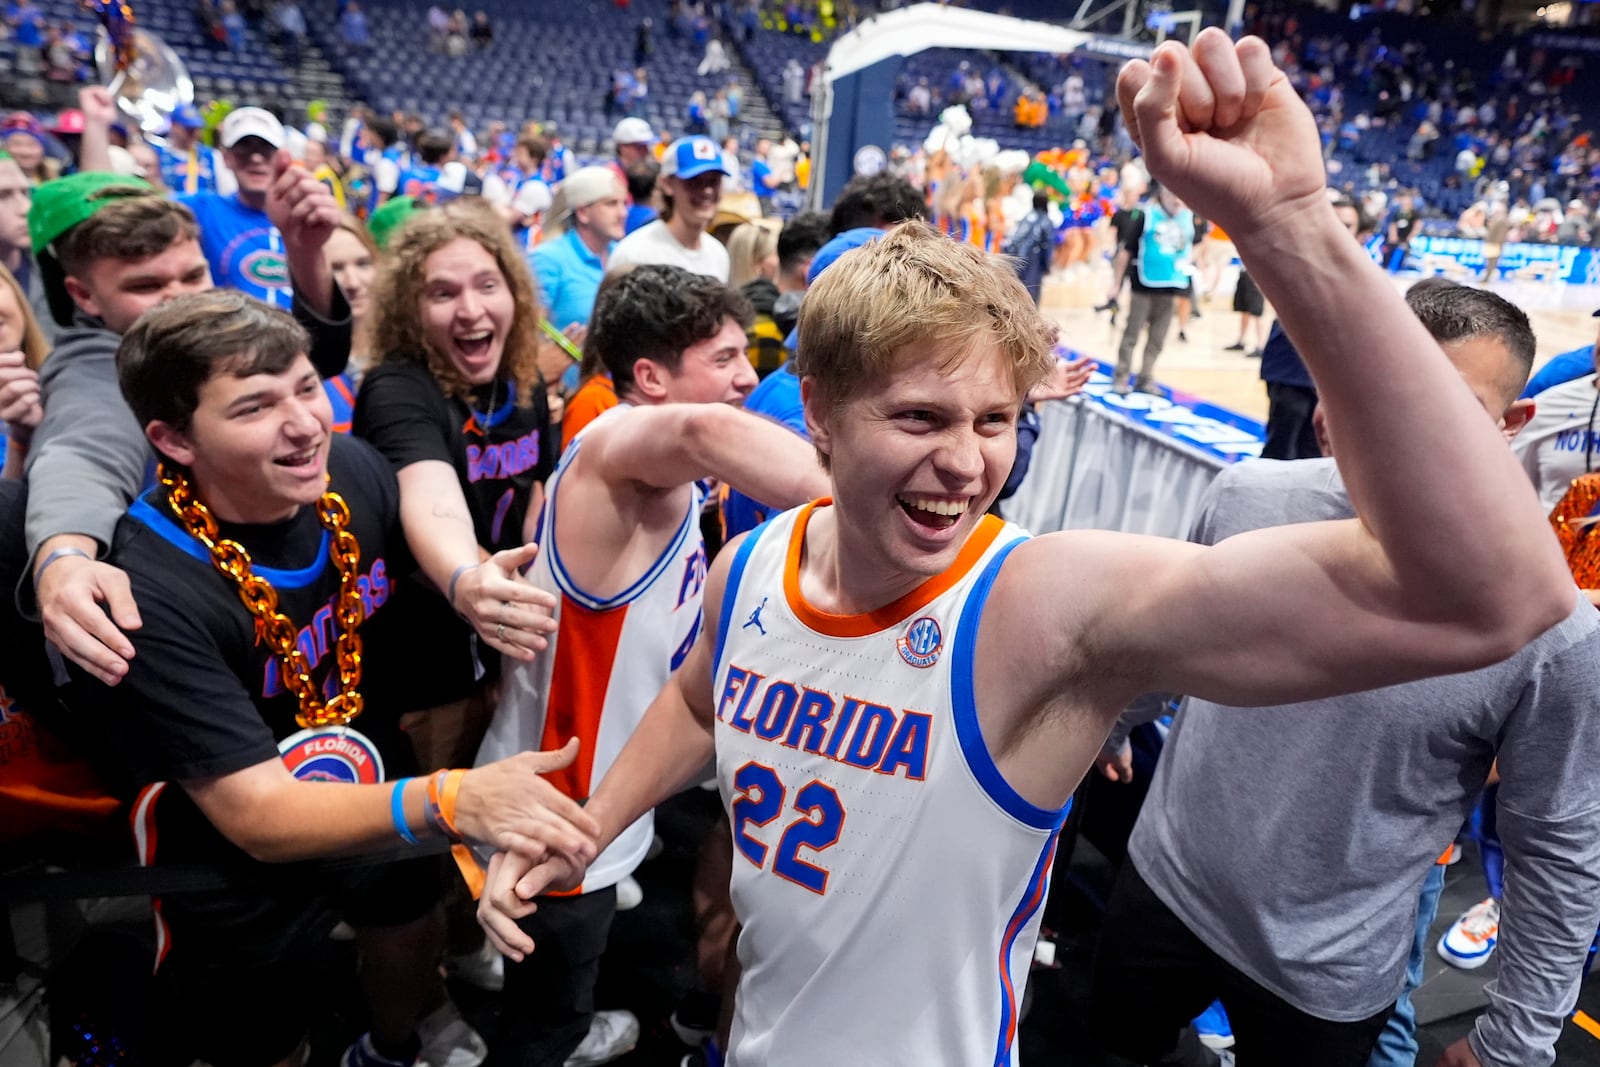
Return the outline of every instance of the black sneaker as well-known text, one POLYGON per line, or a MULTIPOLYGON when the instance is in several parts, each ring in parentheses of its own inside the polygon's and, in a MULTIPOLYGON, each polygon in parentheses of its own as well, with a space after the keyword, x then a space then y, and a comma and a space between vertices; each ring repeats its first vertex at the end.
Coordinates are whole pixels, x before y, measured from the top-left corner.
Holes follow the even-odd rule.
POLYGON ((1245 351, 1245 345, 1241 342, 1237 342, 1224 348, 1224 351, 1232 351, 1241 352, 1245 351))

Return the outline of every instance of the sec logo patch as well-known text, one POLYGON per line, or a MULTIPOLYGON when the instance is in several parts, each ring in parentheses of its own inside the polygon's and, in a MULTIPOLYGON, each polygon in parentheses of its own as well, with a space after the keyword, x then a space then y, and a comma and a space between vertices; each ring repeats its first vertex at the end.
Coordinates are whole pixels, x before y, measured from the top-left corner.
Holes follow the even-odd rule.
POLYGON ((930 616, 923 616, 912 621, 903 635, 897 639, 896 646, 901 658, 912 667, 927 668, 937 663, 942 647, 942 631, 937 620, 930 616))
POLYGON ((381 757, 375 745, 361 733, 347 727, 311 729, 301 731, 283 740, 279 745, 281 757, 292 775, 302 781, 331 782, 347 784, 375 784, 384 781, 384 769, 381 757))

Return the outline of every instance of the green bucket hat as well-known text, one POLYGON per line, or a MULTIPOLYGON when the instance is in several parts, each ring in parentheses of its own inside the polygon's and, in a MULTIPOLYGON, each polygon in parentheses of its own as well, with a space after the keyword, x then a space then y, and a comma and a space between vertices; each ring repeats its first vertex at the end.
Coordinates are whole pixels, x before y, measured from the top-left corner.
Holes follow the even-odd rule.
POLYGON ((53 317, 63 327, 71 324, 74 304, 64 285, 64 275, 52 246, 68 231, 91 217, 105 205, 130 196, 160 195, 151 185, 140 178, 107 172, 82 172, 42 183, 34 188, 28 216, 28 226, 32 248, 39 267, 53 317))
POLYGON ((368 231, 380 249, 386 250, 390 240, 406 221, 420 210, 422 206, 411 195, 391 198, 373 212, 367 221, 368 231))

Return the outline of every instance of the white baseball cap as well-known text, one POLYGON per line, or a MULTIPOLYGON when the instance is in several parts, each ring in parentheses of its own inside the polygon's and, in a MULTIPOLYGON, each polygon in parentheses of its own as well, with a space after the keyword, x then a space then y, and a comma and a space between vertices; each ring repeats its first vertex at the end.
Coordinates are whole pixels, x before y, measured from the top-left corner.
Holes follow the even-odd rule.
POLYGON ((636 117, 627 117, 619 121, 613 130, 613 140, 617 145, 630 144, 653 143, 656 139, 654 132, 646 120, 636 117))
POLYGON ((540 180, 529 180, 518 189, 511 203, 513 210, 523 217, 531 217, 548 211, 552 204, 553 198, 550 187, 540 180))
POLYGON ((283 124, 268 111, 255 107, 242 107, 230 112, 223 120, 220 130, 220 140, 223 148, 231 148, 247 137, 256 137, 265 141, 275 149, 283 147, 287 141, 283 124))

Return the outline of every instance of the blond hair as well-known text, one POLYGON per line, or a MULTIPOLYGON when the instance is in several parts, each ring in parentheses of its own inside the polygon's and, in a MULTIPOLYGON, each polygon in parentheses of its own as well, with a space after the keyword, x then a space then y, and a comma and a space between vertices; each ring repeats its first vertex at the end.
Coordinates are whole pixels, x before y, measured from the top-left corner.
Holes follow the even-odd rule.
POLYGON ((953 366, 983 346, 994 345, 1009 364, 1018 402, 1048 375, 1054 363, 1055 328, 1042 317, 1008 261, 942 235, 920 219, 899 224, 883 236, 841 256, 820 275, 800 307, 797 372, 811 379, 822 403, 840 405, 863 387, 907 362, 934 359, 942 369, 953 366))
POLYGON ((514 315, 496 377, 516 382, 516 405, 527 407, 534 387, 544 387, 538 363, 539 324, 542 314, 528 266, 512 242, 508 227, 495 209, 478 197, 463 197, 412 215, 392 238, 376 284, 374 342, 379 362, 424 362, 445 395, 467 398, 472 389, 445 353, 436 350, 425 338, 421 312, 427 258, 456 239, 472 240, 492 255, 514 298, 514 315))
POLYGON ((741 224, 734 228, 726 241, 730 260, 730 275, 728 284, 734 288, 740 288, 760 276, 759 266, 762 261, 776 254, 779 234, 783 225, 778 220, 763 218, 741 224))
POLYGON ((0 282, 10 289, 21 313, 24 326, 21 344, 26 366, 37 371, 52 349, 30 305, 28 297, 18 280, 4 265, 0 263, 0 282))

